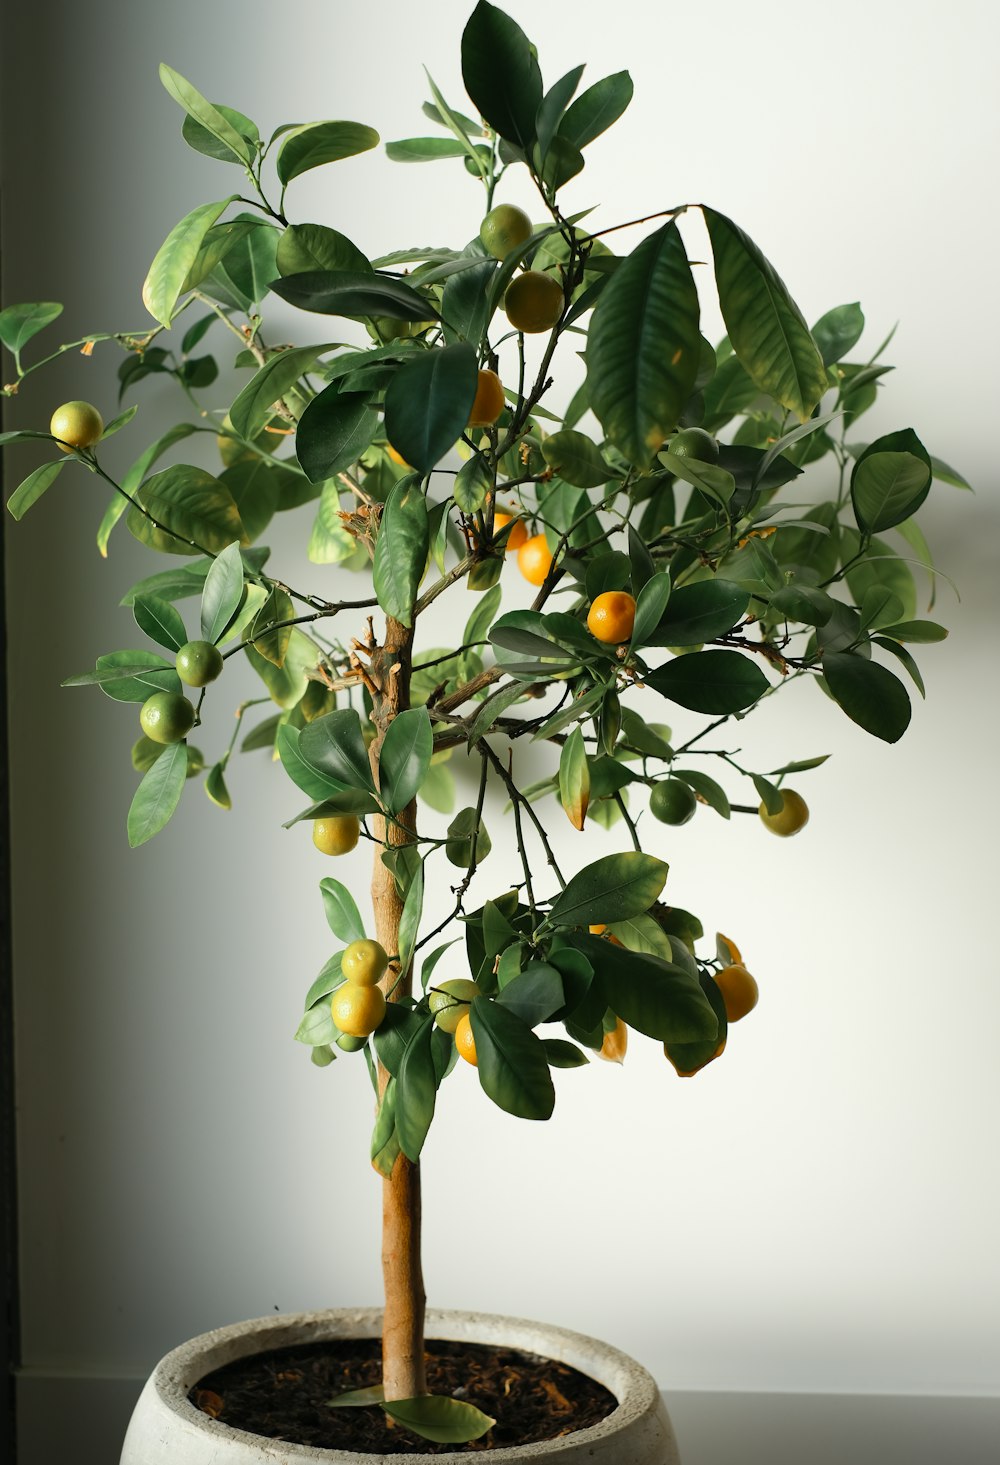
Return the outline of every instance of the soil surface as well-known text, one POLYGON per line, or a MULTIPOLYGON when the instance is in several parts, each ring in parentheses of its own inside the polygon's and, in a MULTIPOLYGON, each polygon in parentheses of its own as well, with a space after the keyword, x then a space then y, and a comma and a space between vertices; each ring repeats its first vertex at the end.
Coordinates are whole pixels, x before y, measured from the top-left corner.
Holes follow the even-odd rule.
POLYGON ((480 1452, 556 1438, 597 1424, 616 1408, 616 1399, 604 1386, 567 1365, 512 1349, 463 1342, 427 1341, 427 1390, 471 1402, 497 1421, 485 1436, 468 1444, 432 1443, 393 1423, 380 1407, 330 1408, 330 1400, 340 1393, 380 1383, 381 1347, 379 1339, 330 1341, 278 1350, 236 1361, 206 1376, 190 1391, 189 1400, 220 1423, 265 1437, 322 1448, 369 1452, 375 1457, 412 1453, 480 1452))

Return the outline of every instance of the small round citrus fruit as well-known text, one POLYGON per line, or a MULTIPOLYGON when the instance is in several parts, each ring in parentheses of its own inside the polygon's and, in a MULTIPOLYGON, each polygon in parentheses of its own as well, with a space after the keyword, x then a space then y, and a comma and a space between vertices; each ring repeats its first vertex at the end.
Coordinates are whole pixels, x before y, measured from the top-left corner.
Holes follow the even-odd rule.
POLYGON ((523 577, 533 585, 541 586, 547 577, 553 558, 544 534, 538 534, 526 539, 517 552, 518 566, 523 577))
POLYGON ((92 404, 78 399, 63 404, 53 413, 50 422, 50 431, 62 451, 67 452, 73 449, 91 447, 99 441, 104 431, 104 424, 100 413, 92 404))
POLYGON ((465 978, 455 978, 442 982, 431 989, 428 999, 429 1008, 438 1026, 447 1032, 455 1033, 459 1022, 468 1012, 472 1000, 481 992, 475 981, 465 978))
POLYGON ((316 848, 325 854, 333 856, 343 855, 356 847, 360 834, 360 823, 356 815, 334 815, 317 818, 313 823, 313 842, 316 848))
POLYGON ((635 620, 636 602, 632 595, 624 591, 607 591, 597 596, 591 604, 587 618, 587 628, 596 639, 606 644, 619 644, 631 638, 635 620))
POLYGON ((769 814, 763 801, 758 808, 759 816, 767 829, 780 837, 789 837, 800 831, 808 821, 809 815, 808 807, 802 796, 792 789, 783 789, 782 794, 782 807, 776 814, 769 814))
POLYGON ((502 259, 512 250, 523 244, 532 236, 532 224, 530 218, 523 210, 513 204, 501 204, 493 208, 484 218, 480 227, 480 239, 487 251, 497 259, 502 259))
POLYGON ((684 824, 694 817, 697 807, 697 800, 694 790, 687 784, 678 779, 669 778, 656 783, 651 790, 649 805, 650 811, 656 819, 668 825, 679 826, 684 824))
POLYGON ((713 976, 722 996, 728 1022, 733 1023, 746 1016, 757 1004, 759 992, 755 979, 742 964, 735 963, 723 968, 713 976))
POLYGON ((505 404, 504 390, 500 379, 496 372, 489 369, 481 369, 478 373, 476 394, 468 419, 468 427, 487 427, 495 423, 499 417, 505 404))
POLYGON ((183 741, 195 723, 195 710, 191 702, 181 694, 165 691, 155 693, 145 701, 141 709, 139 718, 143 733, 154 742, 167 745, 183 741))
POLYGON ((351 983, 362 986, 373 986, 380 981, 388 966, 388 954, 379 942, 369 939, 359 939, 350 943, 343 952, 341 963, 341 969, 346 980, 351 983))
POLYGON ((688 428, 678 432, 665 444, 669 451, 680 457, 689 457, 705 463, 716 463, 719 458, 719 446, 717 440, 702 428, 688 428))
POLYGON ((628 1036, 628 1029, 622 1019, 618 1016, 615 1028, 609 1032, 605 1032, 598 1056, 604 1060, 619 1063, 623 1063, 627 1048, 628 1036))
POLYGON ((380 987, 359 984, 347 981, 337 988, 331 1000, 331 1013, 334 1024, 340 1031, 353 1037, 364 1038, 376 1030, 384 1019, 386 1010, 386 998, 380 987))
POLYGON ((525 544, 529 536, 526 526, 521 518, 513 515, 509 512, 497 509, 494 514, 494 533, 499 534, 509 523, 511 527, 504 543, 504 548, 506 553, 517 551, 525 544))
POLYGON ((553 329, 563 312, 564 299, 562 287, 555 277, 538 271, 524 271, 512 280, 505 293, 503 307, 510 323, 517 331, 524 333, 540 333, 553 329))
POLYGON ((222 654, 214 644, 206 640, 188 641, 177 651, 176 668, 181 681, 190 687, 201 688, 216 680, 223 670, 224 663, 222 654))
POLYGON ((461 1015, 456 1025, 454 1036, 458 1054, 466 1061, 474 1066, 478 1066, 478 1060, 475 1041, 471 1026, 470 1015, 466 1012, 461 1015))

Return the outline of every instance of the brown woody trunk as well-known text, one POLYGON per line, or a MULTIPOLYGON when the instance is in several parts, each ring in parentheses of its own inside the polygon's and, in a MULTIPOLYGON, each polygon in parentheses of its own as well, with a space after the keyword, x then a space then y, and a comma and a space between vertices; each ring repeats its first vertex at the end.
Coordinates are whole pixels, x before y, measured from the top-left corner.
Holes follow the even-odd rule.
MULTIPOLYGON (((419 1166, 400 1154, 383 1186, 383 1240, 382 1253, 385 1306, 383 1329, 383 1385, 387 1400, 411 1398, 426 1393, 424 1354, 425 1297, 420 1254, 421 1203, 419 1166)), ((387 616, 385 643, 371 651, 373 718, 378 733, 369 750, 376 785, 379 778, 379 755, 385 732, 394 717, 408 708, 413 631, 387 616)), ((383 849, 407 843, 407 830, 415 828, 415 803, 410 804, 393 824, 378 816, 373 822, 376 840, 371 890, 377 939, 391 955, 399 951, 399 926, 402 907, 392 874, 381 861, 383 849)), ((412 976, 408 972, 392 994, 397 999, 411 993, 412 976)), ((388 1072, 379 1064, 379 1096, 388 1082, 388 1072)), ((382 985, 392 985, 399 972, 393 963, 382 985)))

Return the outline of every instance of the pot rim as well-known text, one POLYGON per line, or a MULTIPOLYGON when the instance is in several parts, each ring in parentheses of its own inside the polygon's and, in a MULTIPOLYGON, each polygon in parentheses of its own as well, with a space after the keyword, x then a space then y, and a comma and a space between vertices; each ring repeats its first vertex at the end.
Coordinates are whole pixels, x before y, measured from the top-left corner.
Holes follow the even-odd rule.
MULTIPOLYGON (((216 1437, 220 1442, 237 1436, 260 1447, 274 1446, 283 1461, 357 1462, 391 1457, 398 1465, 426 1465, 431 1458, 446 1462, 469 1461, 467 1451, 446 1451, 434 1456, 410 1452, 389 1457, 355 1450, 326 1449, 270 1439, 217 1422, 190 1402, 186 1394, 198 1380, 224 1364, 279 1348, 320 1341, 332 1337, 379 1337, 383 1313, 381 1308, 336 1308, 319 1311, 267 1316, 220 1327, 189 1340, 168 1353, 153 1370, 148 1386, 182 1427, 216 1437)), ((661 1392, 651 1374, 630 1356, 611 1345, 572 1330, 527 1319, 471 1311, 427 1309, 426 1336, 444 1341, 498 1342, 567 1363, 604 1385, 619 1400, 616 1408, 597 1424, 554 1439, 489 1451, 490 1465, 505 1465, 564 1451, 569 1440, 580 1446, 601 1441, 636 1425, 657 1406, 661 1392)))

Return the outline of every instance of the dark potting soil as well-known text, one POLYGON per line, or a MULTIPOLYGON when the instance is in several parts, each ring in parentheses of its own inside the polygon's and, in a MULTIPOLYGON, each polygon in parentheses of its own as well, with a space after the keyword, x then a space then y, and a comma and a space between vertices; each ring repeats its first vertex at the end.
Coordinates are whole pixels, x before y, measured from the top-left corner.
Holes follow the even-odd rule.
POLYGON ((430 1393, 450 1395, 475 1405, 497 1421, 485 1436, 468 1444, 432 1443, 394 1424, 379 1407, 330 1408, 329 1400, 337 1394, 378 1384, 381 1376, 381 1341, 344 1339, 282 1349, 236 1361, 202 1378, 189 1393, 190 1402, 223 1424, 261 1436, 321 1448, 369 1452, 375 1457, 412 1453, 478 1452, 553 1439, 597 1424, 616 1408, 616 1398, 601 1384, 565 1364, 508 1348, 436 1340, 427 1342, 427 1384, 430 1393))

